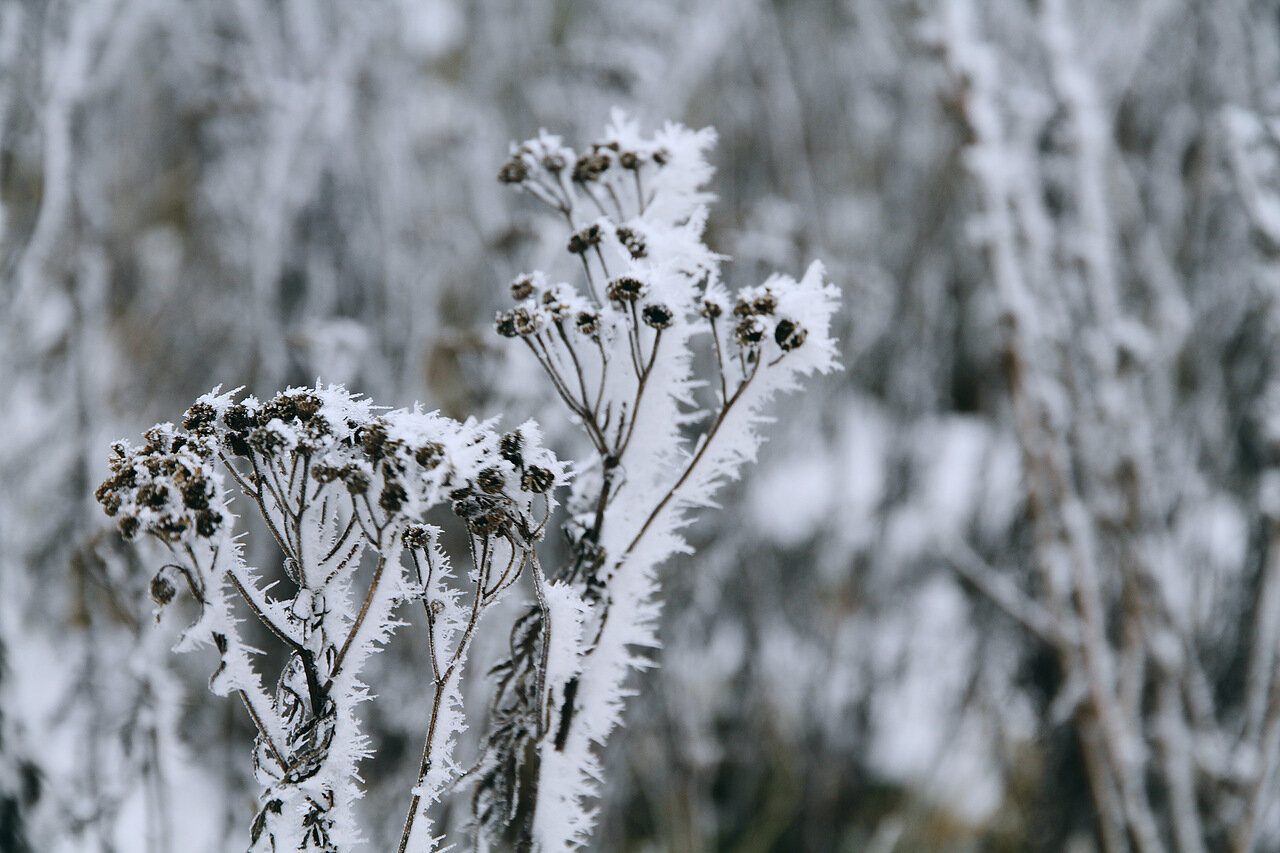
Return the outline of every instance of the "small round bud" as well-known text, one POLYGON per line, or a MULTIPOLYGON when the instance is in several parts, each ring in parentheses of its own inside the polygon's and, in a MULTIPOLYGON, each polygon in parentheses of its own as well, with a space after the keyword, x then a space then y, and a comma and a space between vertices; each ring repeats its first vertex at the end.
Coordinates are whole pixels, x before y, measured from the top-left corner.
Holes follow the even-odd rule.
POLYGON ((172 583, 161 574, 157 574, 152 579, 150 583, 150 596, 155 603, 160 606, 164 606, 170 603, 174 598, 176 594, 176 589, 172 583))
POLYGON ((491 494, 498 494, 505 488, 505 479, 500 471, 496 468, 487 468, 480 472, 476 481, 480 488, 485 492, 491 494))
POLYGON ((642 164, 640 156, 636 152, 626 151, 620 154, 618 159, 621 166, 625 169, 634 171, 639 170, 642 164))
POLYGON ((514 157, 503 165, 498 174, 498 179, 500 183, 507 184, 519 184, 524 182, 528 178, 529 174, 528 166, 522 158, 518 157, 514 157))
POLYGON ((554 475, 550 470, 537 466, 530 466, 522 475, 521 486, 526 491, 540 494, 547 492, 554 484, 554 475))
POLYGON ((518 334, 516 327, 514 316, 512 312, 499 312, 496 318, 495 327, 499 335, 508 338, 515 338, 518 334))
POLYGON ((709 298, 704 300, 700 312, 703 317, 714 320, 722 315, 724 310, 723 306, 719 301, 709 298))
POLYGON ((502 457, 516 467, 522 467, 523 463, 522 451, 523 447, 523 439, 519 431, 514 431, 501 436, 499 443, 499 452, 502 457))
POLYGON ((561 171, 567 165, 564 157, 558 153, 552 153, 543 157, 542 162, 542 166, 548 171, 554 173, 561 171))
POLYGON ((788 318, 783 318, 778 321, 774 334, 775 340, 779 347, 785 352, 792 351, 803 344, 807 336, 807 331, 788 318))

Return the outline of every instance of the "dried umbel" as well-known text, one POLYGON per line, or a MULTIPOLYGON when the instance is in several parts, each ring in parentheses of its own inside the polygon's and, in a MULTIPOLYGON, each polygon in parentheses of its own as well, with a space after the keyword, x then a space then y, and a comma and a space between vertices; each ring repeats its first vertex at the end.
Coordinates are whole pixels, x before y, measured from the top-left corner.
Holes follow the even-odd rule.
MULTIPOLYGON (((353 709, 368 694, 357 676, 366 657, 389 638, 402 602, 421 601, 427 613, 434 657, 427 669, 437 672, 448 655, 464 659, 472 632, 436 528, 423 520, 434 505, 459 505, 451 496, 461 491, 476 496, 462 515, 463 528, 476 544, 469 554, 475 612, 491 606, 526 570, 553 506, 549 492, 565 469, 542 445, 532 422, 505 436, 472 421, 462 423, 418 410, 381 411, 337 386, 292 389, 263 401, 214 392, 199 399, 187 412, 181 428, 163 423, 147 431, 144 445, 115 444, 108 476, 95 495, 127 536, 149 535, 169 551, 169 560, 150 582, 150 597, 162 609, 185 591, 200 611, 179 647, 213 646, 220 660, 209 685, 216 694, 238 696, 257 731, 253 762, 264 791, 250 834, 252 850, 346 850, 358 836, 350 805, 358 795, 356 764, 366 752, 353 709), (258 511, 280 550, 288 582, 267 584, 243 561, 229 500, 236 490, 240 500, 258 511), (284 644, 287 662, 273 686, 257 673, 237 627, 243 615, 252 615, 284 644)), ((438 690, 456 689, 456 675, 436 677, 438 690)))

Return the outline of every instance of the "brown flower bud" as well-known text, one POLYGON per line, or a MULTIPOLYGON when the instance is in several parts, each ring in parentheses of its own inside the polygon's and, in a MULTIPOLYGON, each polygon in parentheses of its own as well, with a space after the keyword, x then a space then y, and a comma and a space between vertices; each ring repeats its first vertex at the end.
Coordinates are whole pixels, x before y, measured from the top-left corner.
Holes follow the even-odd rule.
POLYGON ((514 157, 503 165, 500 170, 498 176, 499 182, 505 184, 519 184, 524 182, 528 177, 529 173, 528 166, 521 157, 514 157))
POLYGON ((609 299, 616 302, 633 302, 639 299, 645 289, 643 283, 636 278, 623 276, 610 282, 606 289, 606 294, 609 299))
POLYGON ((150 595, 152 599, 157 605, 164 606, 170 603, 176 595, 176 589, 172 583, 161 574, 156 574, 152 579, 150 583, 150 595))

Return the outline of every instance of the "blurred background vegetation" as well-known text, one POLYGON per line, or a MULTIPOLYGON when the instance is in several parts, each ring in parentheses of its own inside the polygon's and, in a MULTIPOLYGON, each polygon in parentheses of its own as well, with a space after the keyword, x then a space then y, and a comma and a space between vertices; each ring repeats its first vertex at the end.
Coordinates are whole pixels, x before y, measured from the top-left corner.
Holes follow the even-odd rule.
MULTIPOLYGON (((489 329, 510 278, 559 250, 539 211, 495 181, 509 143, 545 128, 587 142, 618 106, 651 128, 668 119, 719 131, 709 244, 734 259, 725 274, 735 288, 822 258, 843 293, 843 371, 789 404, 757 467, 694 532, 697 554, 669 564, 660 668, 638 677, 626 727, 612 740, 596 849, 626 851, 1144 850, 1138 829, 1109 836, 1088 767, 1089 707, 1060 648, 1017 616, 1017 602, 1046 600, 1043 507, 1064 497, 1035 487, 1036 435, 1063 453, 1103 569, 1104 635, 1123 651, 1133 545, 1156 541, 1146 583, 1203 681, 1208 721, 1183 702, 1206 849, 1225 849, 1252 801, 1276 804, 1276 775, 1253 770, 1276 763, 1252 684, 1276 662, 1270 587, 1279 507, 1280 5, 1272 0, 938 0, 547 0, 231 0, 2 0, 0 17, 0 850, 142 850, 168 836, 184 851, 242 847, 249 797, 246 720, 204 691, 205 661, 173 658, 145 600, 149 569, 124 548, 91 501, 112 440, 178 415, 216 383, 266 394, 323 377, 398 407, 418 400, 454 416, 547 417, 550 388, 489 329), (1140 519, 1124 508, 1130 457, 1145 457, 1140 519), (1108 372, 1088 366, 1098 345, 1115 357, 1108 372), (1018 365, 1038 380, 1020 391, 1018 365)), ((379 758, 367 765, 369 825, 396 835, 423 717, 412 657, 385 654, 371 680, 385 700, 368 708, 379 758)), ((1160 635, 1153 628, 1116 690, 1128 694, 1161 844, 1194 850, 1176 825, 1177 785, 1161 776, 1162 730, 1140 723, 1157 712, 1160 635)), ((1254 845, 1280 846, 1280 810, 1261 808, 1254 845)), ((567 444, 573 431, 552 419, 550 435, 567 444)))

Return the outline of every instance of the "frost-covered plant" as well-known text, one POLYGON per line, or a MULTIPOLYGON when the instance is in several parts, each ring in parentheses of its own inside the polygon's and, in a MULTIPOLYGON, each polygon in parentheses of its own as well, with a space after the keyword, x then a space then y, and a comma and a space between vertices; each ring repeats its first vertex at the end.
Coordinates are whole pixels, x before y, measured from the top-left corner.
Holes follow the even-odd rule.
POLYGON ((180 427, 163 423, 147 431, 143 447, 115 444, 110 476, 96 495, 127 539, 144 533, 164 543, 171 557, 151 581, 151 595, 162 608, 184 587, 199 607, 199 619, 185 631, 177 650, 213 645, 220 659, 209 685, 214 694, 238 696, 258 732, 252 762, 264 790, 250 833, 252 850, 345 850, 361 838, 351 815, 358 761, 367 753, 354 708, 368 696, 358 676, 365 660, 396 626, 396 605, 416 601, 426 610, 437 708, 451 703, 457 661, 464 658, 480 614, 516 581, 552 510, 550 492, 565 468, 542 448, 532 423, 501 437, 488 424, 462 423, 416 410, 381 411, 337 386, 288 390, 267 402, 215 391, 196 400, 180 427), (228 476, 259 513, 282 552, 290 589, 265 584, 243 558, 226 481, 228 476), (274 686, 257 673, 232 605, 236 597, 290 652, 274 686), (469 543, 471 602, 464 606, 439 541, 440 527, 423 521, 432 507, 450 506, 469 543))
POLYGON ((127 538, 144 532, 166 545, 172 558, 152 580, 152 596, 163 606, 184 586, 200 609, 178 649, 212 645, 221 657, 210 688, 241 699, 258 733, 252 759, 264 791, 251 828, 252 850, 345 850, 361 838, 350 809, 358 795, 357 764, 367 753, 354 708, 369 695, 358 677, 364 660, 396 627, 398 604, 421 603, 429 642, 422 676, 433 684, 424 752, 399 850, 435 850, 432 806, 471 785, 476 845, 568 850, 585 842, 595 819, 589 804, 602 773, 596 752, 621 718, 627 672, 649 662, 634 649, 656 646, 657 565, 687 547, 679 531, 756 452, 765 402, 837 363, 829 327, 838 294, 816 262, 799 281, 781 275, 731 295, 719 281, 719 257, 703 243, 712 133, 670 125, 649 139, 618 115, 599 141, 577 153, 546 132, 515 148, 499 179, 532 194, 564 218, 567 253, 583 273, 579 284, 554 281, 541 271, 520 276, 510 286, 516 305, 496 318, 499 335, 524 342, 584 431, 592 451, 578 463, 564 531, 571 545, 566 563, 544 574, 536 549, 554 509, 553 490, 568 470, 546 450, 532 421, 501 436, 488 424, 460 423, 415 409, 383 412, 340 387, 293 388, 266 402, 213 391, 191 406, 181 428, 164 423, 147 432, 145 447, 116 444, 111 474, 97 496, 127 538), (460 684, 481 614, 522 577, 527 565, 535 601, 511 626, 510 655, 490 672, 496 679, 487 718, 465 709, 460 684), (288 584, 266 584, 247 563, 234 531, 227 476, 257 511, 281 550, 288 584), (274 689, 264 682, 237 627, 236 598, 289 650, 274 689), (452 576, 441 526, 439 506, 450 507, 471 563, 464 583, 452 576), (469 726, 481 730, 478 760, 467 764, 456 759, 457 735, 469 726), (715 369, 708 382, 697 381, 697 343, 715 369))

